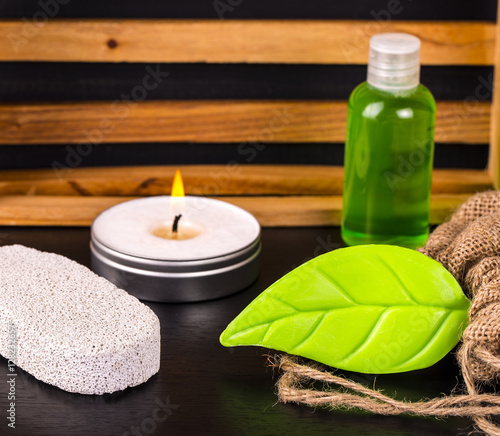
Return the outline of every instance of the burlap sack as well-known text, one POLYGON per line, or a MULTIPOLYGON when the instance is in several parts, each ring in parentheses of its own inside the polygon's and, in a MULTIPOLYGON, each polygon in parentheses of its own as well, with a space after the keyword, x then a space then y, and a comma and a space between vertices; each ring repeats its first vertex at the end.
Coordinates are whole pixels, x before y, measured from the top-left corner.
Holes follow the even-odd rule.
POLYGON ((462 346, 458 355, 462 365, 466 364, 470 365, 471 377, 477 382, 495 382, 500 374, 500 192, 490 191, 474 195, 454 213, 451 220, 438 227, 431 235, 425 247, 419 250, 441 263, 452 273, 472 301, 469 315, 470 323, 464 333, 462 346))

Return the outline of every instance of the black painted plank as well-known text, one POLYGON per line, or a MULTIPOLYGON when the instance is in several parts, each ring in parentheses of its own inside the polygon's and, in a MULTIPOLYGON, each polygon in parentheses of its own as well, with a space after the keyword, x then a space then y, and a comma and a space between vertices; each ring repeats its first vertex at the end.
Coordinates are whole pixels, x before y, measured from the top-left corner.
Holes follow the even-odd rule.
MULTIPOLYGON (((96 146, 88 156, 82 157, 76 152, 76 146, 47 145, 39 146, 0 146, 0 169, 22 169, 51 168, 56 161, 56 167, 80 167, 139 165, 225 164, 231 161, 241 164, 298 164, 321 165, 343 165, 344 148, 343 144, 265 144, 244 143, 238 144, 104 144, 96 146)), ((467 168, 484 169, 487 163, 488 153, 488 145, 438 144, 435 151, 435 168, 467 168)))
POLYGON ((34 17, 41 21, 44 17, 71 18, 185 18, 230 19, 273 19, 277 18, 296 19, 376 19, 385 21, 391 19, 483 20, 496 21, 496 0, 484 0, 472 3, 467 0, 377 0, 336 1, 326 0, 276 0, 272 1, 262 0, 145 0, 140 1, 124 0, 0 0, 0 18, 16 18, 25 17, 30 21, 34 17))
MULTIPOLYGON (((355 86, 366 79, 366 66, 352 65, 259 65, 237 64, 224 65, 216 64, 152 64, 153 68, 170 73, 168 77, 154 89, 147 93, 147 99, 307 99, 319 100, 330 99, 346 99, 355 86)), ((39 63, 20 62, 16 63, 0 63, 0 102, 113 100, 119 99, 122 94, 129 94, 134 87, 141 84, 149 64, 107 63, 39 63)), ((421 81, 428 86, 437 100, 462 100, 471 96, 487 102, 491 99, 492 67, 440 67, 428 66, 422 68, 421 81)))

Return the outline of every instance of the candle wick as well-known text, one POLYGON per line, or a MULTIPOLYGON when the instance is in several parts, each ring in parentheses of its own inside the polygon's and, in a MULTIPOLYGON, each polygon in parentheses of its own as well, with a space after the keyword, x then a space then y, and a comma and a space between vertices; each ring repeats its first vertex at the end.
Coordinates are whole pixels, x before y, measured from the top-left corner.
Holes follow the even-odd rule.
POLYGON ((178 231, 178 225, 180 220, 182 216, 182 214, 180 214, 175 216, 172 228, 172 233, 176 234, 178 231))

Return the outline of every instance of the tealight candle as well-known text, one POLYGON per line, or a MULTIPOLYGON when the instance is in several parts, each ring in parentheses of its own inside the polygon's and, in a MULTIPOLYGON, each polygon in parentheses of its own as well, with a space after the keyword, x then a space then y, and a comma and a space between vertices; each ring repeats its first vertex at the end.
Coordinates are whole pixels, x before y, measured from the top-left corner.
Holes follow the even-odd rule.
POLYGON ((156 196, 124 202, 101 213, 92 224, 91 239, 92 270, 141 299, 165 302, 199 301, 217 298, 242 290, 257 279, 259 268, 260 242, 260 226, 253 216, 240 208, 222 201, 199 197, 156 196))

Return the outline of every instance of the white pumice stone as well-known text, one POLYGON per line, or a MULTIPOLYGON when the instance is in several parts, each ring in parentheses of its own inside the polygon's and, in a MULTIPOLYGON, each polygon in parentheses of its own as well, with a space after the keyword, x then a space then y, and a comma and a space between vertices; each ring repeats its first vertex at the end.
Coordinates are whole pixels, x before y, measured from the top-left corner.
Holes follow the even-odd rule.
POLYGON ((99 394, 110 393, 143 383, 160 370, 160 323, 153 311, 137 299, 91 271, 87 268, 61 255, 43 252, 19 245, 0 247, 0 354, 40 380, 70 392, 85 394, 99 394))

